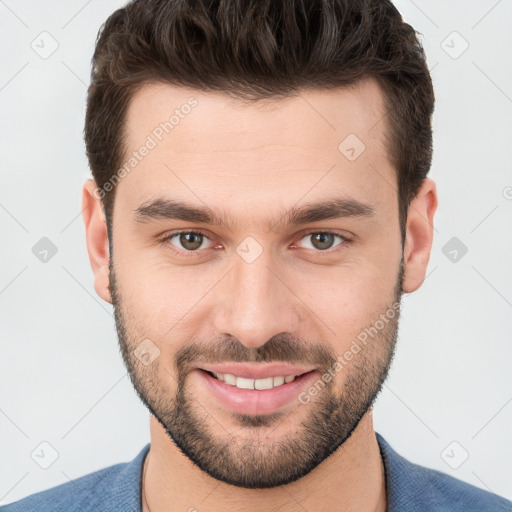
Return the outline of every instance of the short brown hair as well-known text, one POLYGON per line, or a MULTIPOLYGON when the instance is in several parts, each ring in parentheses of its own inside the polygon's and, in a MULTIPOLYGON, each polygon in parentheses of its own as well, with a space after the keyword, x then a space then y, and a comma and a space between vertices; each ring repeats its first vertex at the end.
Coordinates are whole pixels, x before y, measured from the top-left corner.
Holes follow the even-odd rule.
MULTIPOLYGON (((352 84, 363 78, 374 77, 384 90, 386 101, 386 145, 389 158, 397 173, 400 225, 403 244, 408 208, 430 168, 432 157, 432 138, 431 117, 434 107, 434 92, 423 49, 414 29, 403 20, 398 10, 387 0, 132 0, 126 6, 115 11, 100 28, 92 61, 91 83, 88 92, 84 134, 88 159, 96 183, 101 190, 121 166, 126 152, 124 145, 126 112, 132 96, 142 85, 161 82, 206 91, 221 91, 227 95, 247 101, 290 96, 302 89, 331 89, 352 84)), ((102 197, 108 225, 113 211, 115 188, 109 187, 102 197)))

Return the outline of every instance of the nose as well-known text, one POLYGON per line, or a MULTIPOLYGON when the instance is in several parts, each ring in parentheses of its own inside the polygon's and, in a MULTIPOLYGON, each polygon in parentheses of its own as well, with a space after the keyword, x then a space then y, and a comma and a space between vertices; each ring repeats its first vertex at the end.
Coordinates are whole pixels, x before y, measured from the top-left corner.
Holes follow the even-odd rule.
POLYGON ((269 251, 265 251, 254 261, 249 263, 235 253, 233 267, 221 284, 217 291, 214 321, 216 331, 220 334, 233 336, 248 348, 256 348, 262 345, 275 335, 282 333, 292 333, 296 331, 300 322, 301 312, 300 308, 301 302, 291 289, 287 272, 283 272, 276 264, 269 251))

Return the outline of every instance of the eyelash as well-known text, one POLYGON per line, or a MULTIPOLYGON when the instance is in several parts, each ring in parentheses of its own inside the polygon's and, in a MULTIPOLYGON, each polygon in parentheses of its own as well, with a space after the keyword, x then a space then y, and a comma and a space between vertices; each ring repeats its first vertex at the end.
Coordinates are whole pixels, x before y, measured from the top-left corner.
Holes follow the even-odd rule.
MULTIPOLYGON (((163 236, 161 243, 164 244, 165 248, 175 254, 187 257, 193 257, 203 251, 201 250, 189 251, 176 249, 174 245, 168 242, 175 236, 183 234, 199 234, 210 240, 207 234, 201 230, 197 229, 198 230, 187 230, 172 232, 163 236)), ((334 235, 342 239, 342 242, 333 249, 317 250, 315 252, 320 254, 324 253, 329 254, 346 249, 346 245, 352 240, 336 231, 324 230, 312 230, 305 233, 301 236, 300 240, 313 234, 327 234, 334 235)))

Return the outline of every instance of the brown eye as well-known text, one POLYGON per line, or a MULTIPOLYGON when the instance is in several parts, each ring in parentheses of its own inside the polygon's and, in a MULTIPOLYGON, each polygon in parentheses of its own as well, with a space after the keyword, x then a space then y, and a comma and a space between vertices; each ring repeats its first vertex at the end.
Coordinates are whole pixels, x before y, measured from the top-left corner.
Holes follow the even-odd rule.
POLYGON ((172 239, 177 238, 181 246, 175 246, 179 249, 187 251, 195 251, 201 247, 206 237, 202 233, 194 232, 181 232, 170 236, 169 239, 173 245, 175 245, 172 241, 172 239))
POLYGON ((310 232, 302 239, 306 240, 310 239, 310 247, 305 248, 315 249, 318 251, 325 251, 338 246, 342 244, 346 239, 340 235, 336 233, 330 232, 310 232), (336 238, 342 240, 336 245, 336 238))

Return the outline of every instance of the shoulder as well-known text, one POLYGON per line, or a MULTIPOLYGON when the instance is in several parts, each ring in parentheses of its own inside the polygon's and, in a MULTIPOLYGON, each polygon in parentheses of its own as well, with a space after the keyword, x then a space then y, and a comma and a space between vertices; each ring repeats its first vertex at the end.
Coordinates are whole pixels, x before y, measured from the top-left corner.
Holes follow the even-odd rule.
POLYGON ((440 471, 432 469, 413 463, 396 453, 378 432, 377 438, 383 459, 386 476, 386 485, 388 493, 389 512, 398 512, 404 510, 412 512, 512 512, 512 503, 504 498, 460 480, 440 471))
POLYGON ((426 479, 430 485, 432 499, 433 503, 438 503, 439 510, 453 511, 458 510, 466 512, 472 511, 485 512, 512 512, 512 502, 493 493, 477 487, 436 470, 421 468, 426 474, 426 479))
POLYGON ((112 510, 125 510, 129 512, 139 512, 140 478, 142 464, 144 457, 149 450, 149 442, 131 462, 119 463, 82 476, 49 489, 35 493, 10 504, 0 507, 0 512, 96 512, 112 510))
POLYGON ((49 489, 35 493, 13 503, 7 505, 0 508, 1 512, 35 511, 42 512, 48 511, 75 510, 82 510, 85 503, 90 507, 100 499, 104 493, 105 488, 111 486, 113 481, 122 469, 125 464, 118 464, 94 472, 64 483, 49 489))

